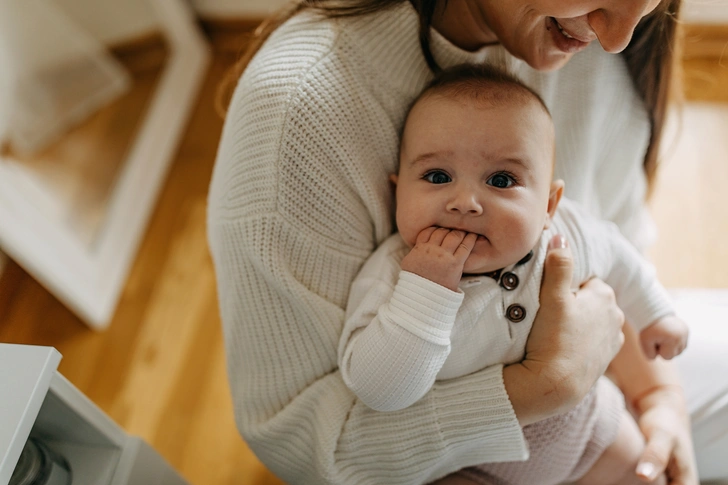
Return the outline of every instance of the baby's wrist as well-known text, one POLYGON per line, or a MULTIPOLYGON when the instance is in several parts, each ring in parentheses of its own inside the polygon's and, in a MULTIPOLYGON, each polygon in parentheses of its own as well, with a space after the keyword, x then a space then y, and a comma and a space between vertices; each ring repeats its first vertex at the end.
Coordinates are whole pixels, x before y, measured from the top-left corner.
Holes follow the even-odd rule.
POLYGON ((644 327, 644 328, 648 328, 661 323, 662 322, 667 319, 676 317, 676 313, 667 313, 669 314, 662 315, 658 318, 654 320, 644 327))
POLYGON ((669 384, 660 384, 647 388, 638 394, 629 401, 632 409, 639 415, 657 404, 663 404, 667 401, 684 406, 684 392, 681 385, 675 384, 669 384))
POLYGON ((403 267, 401 269, 402 272, 409 273, 429 282, 430 284, 439 286, 449 291, 455 292, 457 293, 459 289, 459 278, 452 288, 446 282, 442 281, 438 281, 437 279, 417 271, 408 270, 403 267))

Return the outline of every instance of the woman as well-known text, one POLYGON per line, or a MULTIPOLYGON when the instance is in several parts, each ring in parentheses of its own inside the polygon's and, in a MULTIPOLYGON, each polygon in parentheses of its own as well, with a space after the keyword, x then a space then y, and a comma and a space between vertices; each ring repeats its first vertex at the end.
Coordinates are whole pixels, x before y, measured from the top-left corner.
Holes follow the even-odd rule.
MULTIPOLYGON (((679 0, 657 4, 656 0, 514 0, 508 1, 305 0, 260 31, 253 58, 237 86, 227 116, 210 193, 209 237, 216 268, 237 425, 253 451, 278 476, 290 483, 427 483, 478 463, 526 459, 521 426, 570 410, 585 395, 613 358, 622 341, 622 318, 609 288, 593 280, 573 296, 569 291, 571 260, 566 244, 557 244, 547 259, 539 309, 522 364, 491 368, 435 386, 422 400, 404 411, 380 414, 367 408, 346 389, 336 365, 338 344, 350 284, 368 254, 393 231, 393 204, 386 178, 395 171, 400 129, 409 104, 438 68, 465 62, 490 62, 504 65, 542 95, 551 110, 558 131, 556 176, 566 180, 567 194, 597 215, 613 220, 640 247, 649 242, 643 201, 654 169, 664 113, 679 0)), ((653 377, 646 382, 619 382, 627 399, 640 413, 639 422, 647 441, 640 472, 650 478, 667 467, 673 483, 696 484, 688 417, 674 371, 660 362, 643 362, 653 377)), ((624 352, 639 351, 629 331, 624 352)))

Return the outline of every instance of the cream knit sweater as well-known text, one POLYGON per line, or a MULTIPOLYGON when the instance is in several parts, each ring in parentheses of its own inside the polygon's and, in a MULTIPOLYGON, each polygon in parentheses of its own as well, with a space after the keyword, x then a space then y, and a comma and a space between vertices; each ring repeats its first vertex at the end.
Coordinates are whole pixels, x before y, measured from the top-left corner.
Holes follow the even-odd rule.
MULTIPOLYGON (((399 134, 407 108, 431 76, 419 49, 416 15, 407 1, 400 6, 372 16, 343 20, 317 20, 309 14, 299 15, 277 30, 254 59, 238 84, 225 125, 210 190, 208 220, 209 240, 216 270, 231 389, 238 427, 253 451, 272 471, 289 483, 374 484, 424 483, 465 466, 488 462, 525 459, 529 453, 504 387, 499 364, 468 376, 436 384, 416 405, 401 411, 380 414, 364 405, 346 388, 336 364, 349 288, 364 261, 392 231, 393 200, 387 176, 396 170, 399 134)), ((616 221, 628 236, 638 241, 638 228, 644 227, 642 157, 647 143, 648 122, 620 59, 592 46, 556 73, 538 73, 494 45, 475 53, 463 52, 434 32, 433 52, 441 66, 487 61, 503 64, 544 96, 557 126, 557 177, 565 178, 568 196, 583 203, 593 213, 616 221)))

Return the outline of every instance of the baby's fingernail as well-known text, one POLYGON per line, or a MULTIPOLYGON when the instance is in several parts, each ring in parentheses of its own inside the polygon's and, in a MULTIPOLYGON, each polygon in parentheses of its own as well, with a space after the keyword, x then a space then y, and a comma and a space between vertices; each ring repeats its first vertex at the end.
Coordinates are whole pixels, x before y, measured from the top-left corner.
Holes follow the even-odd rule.
POLYGON ((551 249, 563 249, 569 246, 565 238, 561 235, 556 234, 551 240, 550 240, 548 248, 551 249))
POLYGON ((637 465, 636 471, 637 475, 639 475, 649 479, 654 479, 653 475, 656 475, 656 467, 653 463, 647 462, 642 462, 637 465))

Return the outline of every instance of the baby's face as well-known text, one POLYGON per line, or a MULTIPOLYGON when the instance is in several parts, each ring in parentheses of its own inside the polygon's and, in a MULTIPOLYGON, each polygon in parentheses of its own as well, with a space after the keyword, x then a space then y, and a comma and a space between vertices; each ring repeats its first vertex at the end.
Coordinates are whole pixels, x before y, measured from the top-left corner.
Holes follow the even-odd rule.
POLYGON ((414 246, 418 233, 431 226, 458 229, 478 234, 476 245, 465 264, 464 273, 478 273, 496 270, 517 262, 533 248, 550 219, 548 212, 554 150, 554 134, 551 119, 535 101, 524 104, 511 102, 495 107, 489 107, 467 100, 453 99, 435 94, 420 100, 411 111, 403 135, 396 192, 398 230, 408 245, 414 246))

